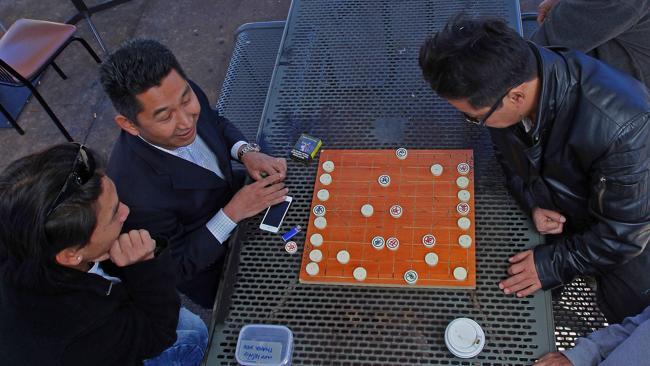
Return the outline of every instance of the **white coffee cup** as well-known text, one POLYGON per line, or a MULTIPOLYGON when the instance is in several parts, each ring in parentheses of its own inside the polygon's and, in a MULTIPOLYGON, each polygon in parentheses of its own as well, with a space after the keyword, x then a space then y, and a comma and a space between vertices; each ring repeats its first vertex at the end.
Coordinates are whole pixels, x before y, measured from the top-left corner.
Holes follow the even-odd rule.
POLYGON ((473 320, 468 318, 458 318, 450 322, 445 331, 445 342, 447 347, 451 353, 460 358, 472 358, 478 355, 482 350, 485 344, 485 335, 480 325, 473 320))

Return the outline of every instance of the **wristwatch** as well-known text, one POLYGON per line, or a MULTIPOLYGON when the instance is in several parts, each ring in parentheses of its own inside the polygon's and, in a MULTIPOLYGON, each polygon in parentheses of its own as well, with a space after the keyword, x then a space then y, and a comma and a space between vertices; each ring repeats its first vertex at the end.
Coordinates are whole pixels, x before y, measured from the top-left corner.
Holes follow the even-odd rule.
POLYGON ((258 144, 254 143, 249 143, 242 145, 242 146, 239 150, 237 156, 240 161, 245 154, 251 152, 260 152, 261 150, 260 146, 258 144))

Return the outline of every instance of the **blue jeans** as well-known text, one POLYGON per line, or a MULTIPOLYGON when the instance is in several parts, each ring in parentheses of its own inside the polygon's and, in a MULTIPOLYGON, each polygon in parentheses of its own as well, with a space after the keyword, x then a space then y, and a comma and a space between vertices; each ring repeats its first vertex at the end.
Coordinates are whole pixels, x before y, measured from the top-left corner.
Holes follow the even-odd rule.
POLYGON ((208 333, 207 328, 202 319, 185 308, 180 308, 179 317, 177 328, 177 339, 175 343, 155 358, 144 360, 144 366, 195 366, 200 364, 204 356, 206 350, 208 338, 208 333))

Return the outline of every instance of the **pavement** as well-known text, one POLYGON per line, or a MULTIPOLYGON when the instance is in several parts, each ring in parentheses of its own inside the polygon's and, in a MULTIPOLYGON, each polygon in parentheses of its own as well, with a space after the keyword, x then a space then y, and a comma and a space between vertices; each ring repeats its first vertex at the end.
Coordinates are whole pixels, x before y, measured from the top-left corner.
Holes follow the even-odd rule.
MULTIPOLYGON (((126 40, 136 37, 154 38, 166 45, 174 52, 189 78, 197 82, 207 94, 213 106, 216 102, 232 54, 235 31, 243 23, 276 20, 286 20, 291 0, 132 0, 93 15, 92 19, 109 49, 114 49, 126 40)), ((52 70, 47 70, 41 79, 38 89, 74 139, 85 143, 108 158, 119 131, 114 121, 115 111, 102 89, 98 77, 98 66, 79 44, 73 43, 57 58, 57 63, 68 76, 68 80, 63 80, 52 70)), ((21 137, 13 128, 0 128, 0 171, 17 158, 36 152, 65 140, 36 99, 31 99, 20 114, 18 122, 27 133, 21 137)), ((25 18, 64 22, 77 13, 71 2, 64 0, 51 1, 33 0, 0 0, 0 24, 7 28, 18 19, 25 18)), ((82 19, 78 24, 77 35, 85 38, 100 56, 104 56, 86 21, 82 19)), ((535 11, 539 0, 521 0, 522 11, 535 11)), ((184 303, 207 321, 211 312, 193 306, 185 298, 184 303)), ((89 7, 103 1, 87 0, 89 7)))
MULTIPOLYGON (((134 37, 156 38, 173 51, 189 77, 198 83, 207 94, 212 104, 216 103, 232 52, 235 30, 244 23, 273 20, 286 20, 291 0, 132 0, 93 15, 92 20, 109 49, 115 49, 124 41, 134 37)), ((97 65, 81 46, 74 42, 57 58, 57 63, 68 76, 68 80, 63 80, 50 68, 42 78, 38 90, 76 141, 84 141, 107 158, 119 131, 113 120, 116 113, 102 89, 98 78, 97 65)), ((19 117, 18 122, 27 133, 21 137, 13 128, 0 128, 0 170, 4 169, 11 161, 65 140, 36 99, 31 98, 19 117)), ((71 1, 62 0, 53 1, 31 0, 0 0, 0 23, 7 29, 16 19, 25 18, 64 22, 77 13, 71 1)), ((78 35, 87 40, 100 57, 104 56, 86 21, 82 19, 78 24, 78 35)), ((86 0, 89 6, 102 1, 86 0)))

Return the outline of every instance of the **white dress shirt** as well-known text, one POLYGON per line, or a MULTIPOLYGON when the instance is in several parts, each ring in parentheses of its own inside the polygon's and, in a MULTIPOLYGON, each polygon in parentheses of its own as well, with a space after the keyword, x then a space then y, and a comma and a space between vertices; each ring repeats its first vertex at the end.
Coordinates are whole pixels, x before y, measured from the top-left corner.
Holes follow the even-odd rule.
MULTIPOLYGON (((226 179, 219 166, 216 156, 197 133, 195 140, 189 145, 172 150, 167 149, 150 143, 140 136, 141 139, 160 150, 183 159, 189 162, 193 163, 213 172, 222 179, 226 179)), ((236 225, 221 209, 205 224, 207 228, 220 243, 224 243, 230 236, 236 225)), ((233 159, 237 160, 237 153, 240 147, 246 144, 246 141, 239 141, 232 146, 230 153, 233 159)))

